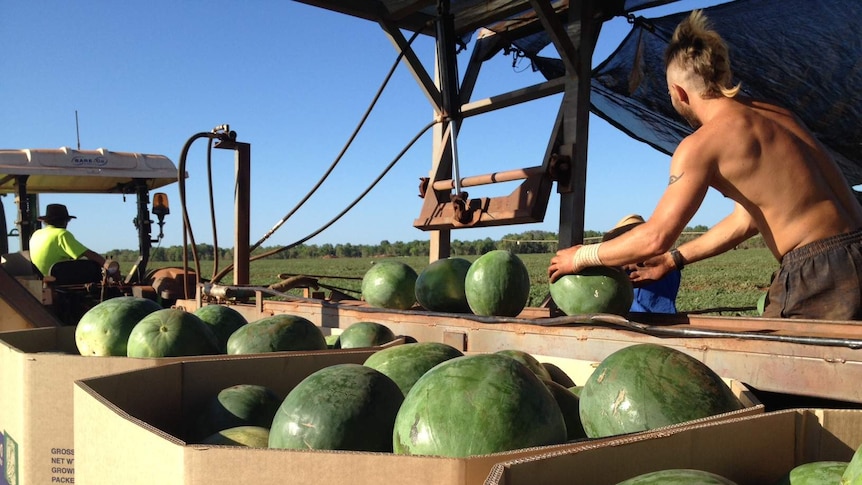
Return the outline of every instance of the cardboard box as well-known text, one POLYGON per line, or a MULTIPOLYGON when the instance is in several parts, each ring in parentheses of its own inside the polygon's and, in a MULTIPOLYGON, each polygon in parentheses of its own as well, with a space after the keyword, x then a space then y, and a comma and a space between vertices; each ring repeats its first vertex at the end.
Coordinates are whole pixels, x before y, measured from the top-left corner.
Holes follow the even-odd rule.
POLYGON ((0 333, 0 434, 3 451, 0 463, 0 484, 19 485, 61 483, 73 483, 74 451, 72 398, 74 380, 121 372, 174 362, 180 359, 133 359, 125 357, 84 357, 77 352, 74 327, 49 327, 0 333))
MULTIPOLYGON (((189 418, 189 412, 221 389, 239 383, 255 383, 267 386, 283 396, 306 376, 319 369, 346 359, 339 353, 313 355, 261 356, 245 359, 186 362, 75 382, 75 425, 76 483, 82 485, 111 483, 176 485, 205 483, 209 485, 245 483, 260 485, 289 483, 298 484, 327 484, 348 482, 354 485, 379 485, 384 483, 452 485, 482 484, 495 463, 550 452, 560 452, 593 446, 613 439, 587 441, 464 458, 453 458, 342 451, 301 451, 274 449, 255 449, 227 446, 187 444, 180 438, 183 420, 189 418)), ((763 412, 763 405, 747 400, 746 387, 734 382, 732 386, 748 408, 708 419, 722 419, 763 412)), ((570 363, 556 361, 565 371, 578 373, 570 363)), ((580 365, 592 368, 593 362, 580 361, 580 365)))
POLYGON ((855 451, 862 443, 862 410, 836 409, 793 409, 717 422, 698 424, 651 435, 635 436, 620 439, 601 447, 585 448, 566 453, 534 457, 496 464, 489 475, 486 485, 531 485, 539 482, 545 485, 612 485, 641 474, 664 469, 689 468, 713 472, 734 481, 739 485, 759 485, 776 483, 795 466, 816 461, 850 461, 855 451))
MULTIPOLYGON (((73 419, 73 384, 76 380, 158 366, 184 360, 207 360, 214 356, 163 358, 85 357, 80 355, 75 345, 75 327, 50 327, 4 332, 0 332, 0 449, 0 485, 38 485, 56 483, 74 483, 76 460, 73 419)), ((221 358, 240 358, 239 355, 221 358)))

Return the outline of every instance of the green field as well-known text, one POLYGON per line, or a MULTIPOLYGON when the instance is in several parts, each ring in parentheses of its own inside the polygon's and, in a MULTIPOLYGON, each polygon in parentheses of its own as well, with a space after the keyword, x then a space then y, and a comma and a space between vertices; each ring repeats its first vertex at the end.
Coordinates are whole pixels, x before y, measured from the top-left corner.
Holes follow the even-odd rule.
MULTIPOLYGON (((756 302, 768 286, 772 272, 777 268, 777 263, 767 249, 754 248, 735 250, 705 261, 687 266, 684 271, 677 306, 680 311, 727 315, 755 315, 756 302)), ((250 277, 252 285, 265 286, 279 281, 279 274, 316 275, 327 276, 319 279, 319 283, 343 289, 347 294, 358 297, 362 276, 370 266, 381 258, 321 258, 317 259, 270 259, 251 262, 250 277)), ((525 254, 520 256, 530 272, 532 285, 529 306, 540 306, 548 294, 547 268, 552 254, 525 254)), ((391 258, 405 262, 419 272, 429 263, 426 256, 391 258)), ((212 275, 212 261, 201 261, 201 273, 205 279, 212 275)), ((150 268, 173 265, 177 263, 151 263, 150 268)), ((232 281, 232 276, 228 275, 221 283, 229 285, 232 281)), ((466 256, 465 259, 474 260, 477 256, 466 256)), ((221 262, 221 269, 229 262, 221 262)), ((297 289, 293 294, 301 294, 297 289)))

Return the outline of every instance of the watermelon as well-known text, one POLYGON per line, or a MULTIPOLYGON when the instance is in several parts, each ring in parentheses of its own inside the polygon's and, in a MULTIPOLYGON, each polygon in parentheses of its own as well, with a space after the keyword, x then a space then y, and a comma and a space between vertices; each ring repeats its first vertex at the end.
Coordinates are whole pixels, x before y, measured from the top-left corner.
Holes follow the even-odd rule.
POLYGON ((231 334, 247 323, 247 321, 243 315, 236 310, 226 305, 219 305, 211 304, 199 308, 193 312, 196 316, 209 325, 218 339, 220 344, 221 353, 226 353, 226 349, 227 341, 231 334))
POLYGON ((220 346, 217 338, 209 326, 192 313, 177 309, 162 309, 149 314, 139 321, 131 331, 127 345, 127 357, 170 357, 220 354, 220 346))
POLYGON ((281 351, 317 350, 326 350, 328 347, 322 331, 309 320, 300 316, 285 314, 278 314, 248 323, 240 328, 231 335, 227 343, 227 353, 232 355, 274 352, 281 351))
POLYGON ((228 445, 249 447, 256 448, 268 448, 269 430, 267 427, 255 426, 241 426, 223 430, 213 434, 201 441, 202 444, 228 445))
POLYGON ((841 485, 862 485, 862 446, 859 446, 852 457, 841 479, 841 485))
POLYGON ((416 381, 430 369, 443 362, 453 358, 463 356, 462 352, 448 344, 436 342, 416 342, 387 348, 374 353, 365 360, 364 365, 375 369, 391 378, 398 386, 402 392, 406 396, 416 381))
POLYGON ((579 398, 567 388, 554 381, 547 380, 543 381, 554 397, 563 415, 567 433, 567 441, 577 440, 587 438, 586 432, 583 427, 579 413, 579 398))
POLYGON ((415 270, 403 262, 392 260, 387 260, 376 264, 364 274, 361 285, 362 296, 369 306, 382 308, 406 310, 412 308, 416 302, 415 293, 415 284, 418 276, 415 270))
POLYGON ((542 362, 541 364, 545 369, 548 373, 553 381, 567 388, 572 387, 576 385, 575 383, 567 373, 560 368, 554 364, 549 362, 542 362))
POLYGON ((563 443, 566 439, 566 427, 559 405, 543 382, 524 365, 507 356, 491 353, 467 355, 448 360, 434 367, 419 378, 406 396, 396 417, 392 448, 396 454, 460 457, 501 452, 517 449, 563 443))
POLYGON ((127 356, 127 341, 132 330, 139 321, 147 315, 163 308, 157 303, 147 298, 130 297, 119 297, 106 300, 89 309, 81 318, 75 330, 75 340, 79 353, 84 356, 127 356))
POLYGON ((776 485, 843 485, 843 475, 848 467, 848 462, 842 461, 818 461, 807 463, 794 467, 789 473, 776 483, 776 485))
POLYGON ((465 278, 465 292, 470 309, 474 314, 484 316, 503 316, 516 317, 524 308, 529 298, 530 286, 530 278, 528 270, 521 259, 515 254, 506 250, 492 250, 477 258, 471 265, 465 278))
POLYGON ((363 321, 353 323, 343 330, 339 337, 340 347, 344 349, 369 347, 381 345, 396 339, 396 337, 391 329, 384 325, 376 322, 363 321))
POLYGON ((578 274, 566 275, 550 284, 550 294, 557 307, 567 315, 577 315, 603 313, 622 315, 627 315, 631 307, 634 297, 633 287, 626 274, 618 269, 604 266, 586 268, 578 274))
POLYGON ((676 349, 656 344, 636 344, 621 349, 604 358, 586 382, 580 394, 580 415, 588 437, 595 438, 643 431, 742 409, 742 405, 725 382, 702 362, 676 349))
POLYGON ((495 353, 510 357, 525 365, 542 380, 553 380, 549 372, 537 359, 527 352, 515 349, 506 349, 495 352, 495 353))
POLYGON ((206 401, 197 412, 189 427, 185 432, 191 442, 196 442, 222 430, 244 426, 255 426, 269 428, 282 400, 274 391, 265 386, 253 384, 238 384, 221 389, 216 395, 206 401))
POLYGON ((719 475, 706 471, 690 469, 669 469, 642 474, 633 478, 618 483, 617 485, 736 485, 736 483, 719 475))
POLYGON ((465 292, 465 278, 471 265, 470 261, 462 258, 450 257, 432 262, 420 272, 415 284, 415 299, 424 309, 436 312, 459 313, 470 313, 470 309, 465 292))
POLYGON ((396 384, 388 377, 372 368, 357 364, 337 364, 318 370, 301 381, 285 398, 274 417, 270 431, 269 448, 392 452, 392 432, 396 414, 403 400, 403 395, 396 384))
POLYGON ((579 386, 575 385, 577 386, 572 386, 568 387, 568 390, 580 398, 581 393, 583 389, 583 386, 579 386))

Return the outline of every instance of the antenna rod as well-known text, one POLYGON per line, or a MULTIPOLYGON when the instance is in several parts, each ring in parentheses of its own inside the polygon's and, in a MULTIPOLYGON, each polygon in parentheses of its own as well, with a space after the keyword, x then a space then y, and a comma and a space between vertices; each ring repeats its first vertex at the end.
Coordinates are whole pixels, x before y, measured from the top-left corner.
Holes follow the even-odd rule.
POLYGON ((80 142, 80 135, 78 119, 78 112, 79 111, 75 110, 76 131, 77 143, 77 148, 79 151, 81 147, 80 142))

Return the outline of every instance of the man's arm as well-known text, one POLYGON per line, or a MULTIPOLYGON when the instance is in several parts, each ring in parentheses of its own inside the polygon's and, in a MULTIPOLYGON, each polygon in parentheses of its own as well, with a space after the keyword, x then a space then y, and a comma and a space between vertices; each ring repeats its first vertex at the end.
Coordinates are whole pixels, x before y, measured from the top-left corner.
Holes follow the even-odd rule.
POLYGON ((101 266, 105 266, 106 259, 99 254, 89 249, 87 249, 83 254, 84 258, 98 262, 101 266))
MULTIPOLYGON (((701 141, 695 134, 681 141, 672 158, 668 185, 651 217, 644 223, 612 240, 602 243, 598 251, 598 258, 585 258, 578 256, 584 246, 576 246, 558 251, 551 261, 548 273, 551 282, 566 274, 578 273, 586 267, 600 264, 607 266, 622 266, 641 262, 660 255, 670 249, 700 206, 709 188, 714 168, 713 160, 709 156, 705 155, 701 141)), ((588 249, 595 250, 595 245, 589 245, 588 249)))
MULTIPOLYGON (((740 204, 736 203, 733 212, 702 235, 691 241, 679 246, 677 250, 683 264, 689 264, 721 254, 733 248, 759 232, 752 217, 740 204)), ((670 251, 648 260, 640 265, 631 265, 627 267, 631 281, 636 284, 645 284, 658 280, 671 271, 678 268, 670 251)))

